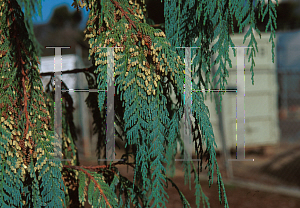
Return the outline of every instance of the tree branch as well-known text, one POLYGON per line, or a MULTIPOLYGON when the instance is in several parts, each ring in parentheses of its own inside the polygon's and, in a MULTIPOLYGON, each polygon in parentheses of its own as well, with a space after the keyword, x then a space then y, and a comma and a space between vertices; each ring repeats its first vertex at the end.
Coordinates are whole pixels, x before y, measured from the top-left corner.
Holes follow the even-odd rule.
POLYGON ((13 6, 11 2, 8 2, 9 7, 10 7, 9 11, 12 13, 10 13, 12 21, 11 25, 9 22, 9 18, 7 18, 8 27, 10 31, 10 33, 14 38, 16 42, 16 46, 17 50, 16 53, 18 62, 17 60, 15 63, 15 68, 21 67, 21 71, 22 75, 23 75, 21 80, 23 89, 24 97, 24 111, 26 120, 24 133, 23 135, 23 139, 26 139, 26 136, 28 132, 30 125, 32 128, 32 125, 29 119, 28 115, 27 106, 30 95, 29 96, 29 91, 27 88, 25 84, 25 78, 28 82, 29 80, 28 75, 29 74, 25 73, 25 69, 24 65, 25 63, 22 58, 21 48, 23 48, 22 44, 22 40, 21 42, 18 35, 18 28, 16 19, 15 14, 15 9, 13 9, 13 6), (11 26, 11 27, 9 26, 10 24, 11 26))
MULTIPOLYGON (((77 169, 78 169, 82 168, 91 170, 104 169, 109 168, 110 165, 106 165, 92 166, 77 166, 63 165, 64 168, 77 169)), ((112 163, 111 166, 122 165, 128 165, 132 167, 132 168, 136 168, 135 167, 133 163, 126 163, 122 162, 118 161, 120 162, 112 163)))
POLYGON ((121 7, 117 1, 113 0, 110 1, 116 6, 114 7, 116 7, 121 11, 129 23, 129 24, 133 26, 135 30, 136 29, 138 31, 136 26, 133 21, 129 18, 127 14, 129 12, 125 12, 122 7, 121 7))
MULTIPOLYGON (((62 74, 70 74, 75 73, 86 72, 90 72, 92 73, 95 67, 96 66, 92 66, 88 68, 76 69, 66 71, 62 71, 62 74)), ((54 73, 56 72, 43 72, 45 73, 40 73, 40 77, 43 76, 54 76, 54 73)))
POLYGON ((100 185, 95 179, 92 175, 83 169, 81 168, 76 169, 79 170, 86 174, 94 183, 99 190, 101 195, 104 197, 104 201, 105 200, 107 205, 111 208, 112 208, 106 196, 103 192, 102 187, 101 189, 100 185))

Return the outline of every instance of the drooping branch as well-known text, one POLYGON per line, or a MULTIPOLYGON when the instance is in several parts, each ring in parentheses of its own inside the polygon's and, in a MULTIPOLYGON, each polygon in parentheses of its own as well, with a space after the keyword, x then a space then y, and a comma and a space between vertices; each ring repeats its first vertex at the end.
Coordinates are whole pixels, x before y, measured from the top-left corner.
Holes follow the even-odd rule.
MULTIPOLYGON (((76 69, 64 71, 62 71, 62 74, 69 74, 76 73, 85 72, 90 71, 88 72, 93 72, 93 71, 95 67, 96 66, 92 66, 88 68, 76 69)), ((54 73, 56 72, 43 72, 45 73, 40 73, 41 78, 43 76, 54 76, 54 73)))
POLYGON ((163 24, 163 23, 160 24, 148 25, 154 28, 157 28, 164 27, 163 24))
POLYGON ((25 68, 24 70, 25 63, 22 58, 21 48, 23 49, 24 47, 22 41, 21 42, 18 35, 19 31, 19 28, 18 28, 16 19, 15 14, 15 10, 13 7, 12 2, 9 2, 8 5, 11 8, 9 9, 11 16, 12 22, 10 27, 9 18, 7 18, 8 24, 8 26, 10 29, 10 32, 14 38, 16 42, 16 56, 17 54, 16 61, 17 59, 16 64, 14 67, 18 68, 18 66, 21 67, 22 79, 22 84, 24 96, 24 111, 26 120, 25 129, 24 133, 23 138, 28 138, 27 134, 29 129, 29 124, 32 128, 32 125, 28 116, 27 105, 30 96, 26 85, 25 84, 25 78, 28 82, 29 80, 27 71, 25 74, 25 68))
MULTIPOLYGON (((93 166, 77 166, 63 165, 64 168, 68 168, 73 169, 83 168, 87 169, 92 170, 102 169, 109 168, 109 165, 105 165, 93 166)), ((127 163, 121 162, 117 162, 112 164, 111 165, 111 166, 122 165, 128 165, 132 167, 133 168, 135 168, 134 163, 127 163)))
POLYGON ((132 25, 134 28, 135 29, 138 31, 136 26, 133 21, 129 18, 127 14, 129 12, 125 12, 123 8, 121 7, 117 1, 113 0, 110 1, 122 12, 122 13, 125 17, 129 23, 130 26, 129 27, 132 25))
POLYGON ((89 180, 92 180, 97 188, 99 189, 100 193, 104 198, 104 201, 105 199, 107 205, 111 208, 112 208, 109 202, 102 189, 100 186, 100 185, 90 173, 83 169, 83 166, 63 166, 66 167, 76 169, 76 170, 81 171, 85 174, 91 179, 89 180))

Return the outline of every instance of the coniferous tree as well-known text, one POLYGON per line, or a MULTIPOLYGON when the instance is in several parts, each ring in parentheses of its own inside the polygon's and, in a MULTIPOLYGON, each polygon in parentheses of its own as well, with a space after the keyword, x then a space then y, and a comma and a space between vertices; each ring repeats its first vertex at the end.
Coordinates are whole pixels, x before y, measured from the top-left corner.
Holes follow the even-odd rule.
MULTIPOLYGON (((159 29, 155 29, 146 23, 145 15, 146 9, 144 0, 74 0, 73 7, 90 9, 90 14, 85 33, 90 43, 90 57, 94 65, 87 69, 77 70, 85 73, 90 87, 105 90, 107 86, 107 50, 96 47, 123 47, 115 50, 116 104, 116 121, 122 131, 116 133, 136 150, 132 153, 126 152, 122 157, 125 161, 91 167, 79 166, 77 149, 75 145, 76 137, 72 115, 73 101, 68 93, 63 93, 62 144, 63 158, 71 161, 51 161, 54 157, 54 148, 58 145, 54 138, 53 122, 54 112, 54 87, 49 82, 44 92, 37 65, 40 55, 38 50, 39 46, 32 35, 31 8, 37 2, 33 0, 9 0, 0 2, 0 33, 1 37, 0 54, 0 100, 1 125, 0 130, 0 207, 80 207, 87 201, 95 207, 166 207, 168 197, 165 191, 167 181, 175 186, 185 207, 191 206, 171 178, 174 174, 174 161, 177 150, 177 141, 180 141, 181 156, 185 147, 179 134, 179 121, 183 117, 184 101, 184 51, 174 47, 202 47, 194 52, 192 81, 198 75, 199 83, 192 82, 192 89, 210 88, 210 56, 218 51, 218 56, 214 64, 220 63, 216 76, 221 75, 217 83, 224 90, 227 74, 226 61, 232 67, 228 54, 229 46, 234 46, 229 35, 233 17, 237 19, 240 30, 250 23, 250 28, 245 37, 252 35, 248 47, 255 45, 257 51, 256 41, 252 32, 252 27, 260 34, 256 26, 254 15, 256 6, 263 20, 268 12, 269 18, 266 30, 271 29, 272 50, 274 63, 274 44, 273 40, 276 15, 275 5, 271 1, 263 8, 264 1, 258 1, 254 4, 250 1, 242 2, 237 0, 227 1, 196 0, 182 1, 164 0, 166 34, 159 29), (135 169, 133 182, 120 174, 116 166, 121 164, 131 166, 135 169), (175 90, 177 103, 173 103, 170 97, 171 86, 175 90), (218 35, 220 40, 209 50, 209 45, 218 35), (128 163, 128 157, 131 153, 134 158, 134 163, 128 163), (25 9, 25 18, 21 8, 22 4, 25 9), (167 174, 165 164, 171 171, 167 174), (201 70, 206 75, 202 78, 201 70), (125 203, 121 198, 125 195, 125 203)), ((202 159, 205 154, 209 171, 209 187, 213 181, 214 166, 216 167, 220 203, 222 203, 222 191, 224 199, 224 206, 228 207, 224 186, 216 159, 214 135, 210 121, 208 108, 204 103, 203 92, 192 93, 192 114, 195 119, 193 127, 193 139, 197 156, 201 161, 196 169, 191 161, 184 161, 185 178, 190 182, 193 171, 196 191, 196 203, 198 208, 202 197, 204 207, 209 205, 208 199, 200 188, 199 173, 202 169, 202 159), (203 144, 207 145, 204 153, 203 144)), ((93 112, 95 132, 99 133, 98 140, 98 156, 101 157, 101 148, 105 147, 105 92, 100 91, 96 97, 90 93, 86 101, 93 112)), ((252 83, 255 48, 251 48, 249 61, 252 57, 252 83)))

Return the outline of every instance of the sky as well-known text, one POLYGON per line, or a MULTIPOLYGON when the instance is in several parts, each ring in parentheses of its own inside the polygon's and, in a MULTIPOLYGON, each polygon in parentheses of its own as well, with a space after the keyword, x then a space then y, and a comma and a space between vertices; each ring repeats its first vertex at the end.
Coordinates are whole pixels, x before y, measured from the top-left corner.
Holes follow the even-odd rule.
MULTIPOLYGON (((71 6, 73 2, 73 0, 41 0, 42 8, 42 19, 36 13, 35 15, 32 20, 33 20, 33 24, 45 24, 50 21, 50 19, 56 7, 61 7, 59 6, 66 5, 71 13, 77 10, 71 6)), ((80 24, 80 29, 84 29, 87 21, 89 12, 84 8, 80 8, 78 9, 82 11, 83 18, 80 24)))
MULTIPOLYGON (((73 3, 73 0, 41 0, 42 8, 42 20, 37 13, 33 19, 33 23, 36 24, 44 24, 48 22, 50 20, 51 16, 52 15, 55 8, 60 6, 65 5, 68 7, 70 12, 73 12, 77 10, 70 5, 73 3), (35 17, 37 18, 35 21, 35 17)), ((80 29, 84 30, 87 21, 88 19, 88 10, 87 12, 85 8, 79 8, 83 13, 83 18, 80 24, 80 29)), ((278 2, 288 1, 290 0, 278 0, 278 2)), ((267 2, 267 0, 264 1, 267 2)), ((276 0, 271 0, 274 1, 276 0)))

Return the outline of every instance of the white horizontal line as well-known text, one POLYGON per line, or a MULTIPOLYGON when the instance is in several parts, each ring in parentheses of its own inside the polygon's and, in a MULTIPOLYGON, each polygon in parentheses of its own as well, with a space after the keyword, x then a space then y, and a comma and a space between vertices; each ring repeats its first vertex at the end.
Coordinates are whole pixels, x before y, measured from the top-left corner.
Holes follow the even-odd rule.
POLYGON ((91 89, 87 89, 85 90, 79 89, 70 89, 68 90, 60 90, 63 92, 71 91, 75 91, 76 93, 76 91, 83 92, 94 92, 103 91, 108 91, 106 90, 91 89))

